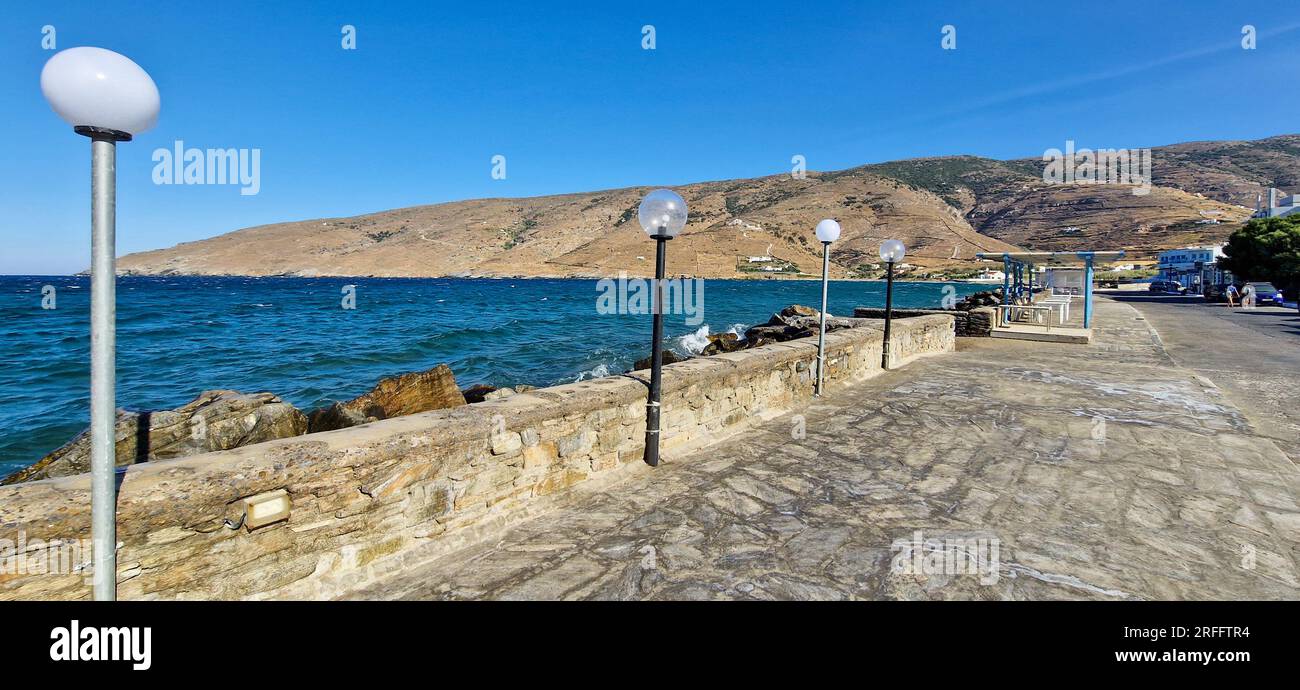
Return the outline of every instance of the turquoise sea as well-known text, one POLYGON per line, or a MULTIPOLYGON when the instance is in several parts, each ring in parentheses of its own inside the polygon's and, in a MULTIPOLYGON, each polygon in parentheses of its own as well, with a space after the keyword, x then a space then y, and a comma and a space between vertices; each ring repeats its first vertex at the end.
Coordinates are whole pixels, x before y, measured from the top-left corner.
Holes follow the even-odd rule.
MULTIPOLYGON (((623 372, 649 352, 650 315, 598 313, 601 291, 596 280, 122 277, 118 283, 117 406, 132 409, 174 408, 210 388, 272 392, 306 409, 366 392, 381 378, 449 363, 462 389, 476 383, 549 385, 623 372), (347 295, 353 294, 356 308, 344 309, 347 295)), ((89 280, 85 277, 0 276, 0 475, 31 463, 79 433, 88 423, 89 280)), ((706 280, 701 311, 664 317, 668 345, 684 354, 704 347, 704 334, 746 329, 790 303, 818 306, 821 286, 817 281, 756 280, 706 280)), ((884 283, 849 281, 830 284, 829 312, 849 316, 856 305, 884 305, 884 283)), ((895 283, 895 305, 902 307, 938 307, 945 296, 944 283, 895 283)), ((987 286, 951 283, 957 298, 987 286)))

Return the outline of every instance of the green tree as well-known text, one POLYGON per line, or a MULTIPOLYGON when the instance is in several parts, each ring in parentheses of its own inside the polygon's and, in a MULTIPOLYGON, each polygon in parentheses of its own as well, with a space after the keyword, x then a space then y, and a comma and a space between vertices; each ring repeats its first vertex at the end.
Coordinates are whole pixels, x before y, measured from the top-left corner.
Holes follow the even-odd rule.
POLYGON ((1253 219, 1231 235, 1224 249, 1225 256, 1220 263, 1240 279, 1271 282, 1278 287, 1294 291, 1300 284, 1300 214, 1285 217, 1253 219))

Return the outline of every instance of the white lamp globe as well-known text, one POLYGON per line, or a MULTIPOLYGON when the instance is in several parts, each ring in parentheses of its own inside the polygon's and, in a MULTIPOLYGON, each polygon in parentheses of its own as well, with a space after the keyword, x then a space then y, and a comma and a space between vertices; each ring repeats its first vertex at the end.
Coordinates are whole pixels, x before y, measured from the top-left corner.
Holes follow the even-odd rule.
POLYGON ((832 219, 824 219, 817 224, 815 232, 818 240, 824 243, 830 243, 838 240, 841 232, 841 228, 838 222, 832 219))
POLYGON ((160 107, 160 97, 156 85, 146 72, 127 57, 105 49, 93 47, 76 47, 59 52, 49 59, 42 70, 40 82, 43 95, 59 117, 75 127, 86 126, 126 133, 133 135, 151 128, 156 124, 160 107))
POLYGON ((638 210, 638 219, 641 226, 650 237, 663 236, 671 238, 677 236, 686 224, 687 218, 687 205, 681 196, 668 189, 659 189, 648 193, 641 203, 638 210))
POLYGON ((882 260, 888 263, 894 263, 902 261, 905 255, 906 250, 904 245, 901 241, 891 239, 886 241, 881 244, 879 254, 882 260))

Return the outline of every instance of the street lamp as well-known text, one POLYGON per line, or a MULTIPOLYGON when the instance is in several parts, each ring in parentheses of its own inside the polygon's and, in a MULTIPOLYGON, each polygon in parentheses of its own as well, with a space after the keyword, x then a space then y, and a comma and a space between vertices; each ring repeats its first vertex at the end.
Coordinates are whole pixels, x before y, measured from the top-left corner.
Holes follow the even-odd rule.
POLYGON ((115 391, 115 144, 156 125, 160 104, 159 92, 150 76, 133 61, 117 53, 96 47, 76 47, 57 53, 44 65, 40 80, 42 93, 57 115, 74 127, 74 132, 91 138, 92 242, 91 288, 91 439, 93 575, 94 599, 110 601, 116 599, 115 391))
POLYGON ((651 466, 657 466, 659 461, 659 447, 663 318, 663 284, 665 270, 666 242, 679 234, 687 222, 687 206, 683 198, 671 190, 659 189, 649 193, 640 204, 638 211, 639 223, 648 235, 656 241, 656 263, 653 296, 653 338, 651 360, 651 379, 649 397, 647 404, 647 422, 644 461, 651 466))
POLYGON ((816 397, 821 395, 824 378, 825 357, 824 352, 824 340, 826 329, 827 296, 828 288, 829 253, 830 244, 839 238, 841 230, 840 225, 834 219, 824 219, 818 223, 815 230, 816 236, 823 246, 823 258, 822 295, 820 317, 817 369, 814 394, 816 397))
POLYGON ((892 314, 892 289, 895 263, 899 262, 904 258, 906 250, 902 241, 890 239, 882 243, 879 250, 880 258, 887 263, 887 286, 885 312, 885 323, 882 348, 882 369, 888 369, 890 357, 890 330, 892 314))

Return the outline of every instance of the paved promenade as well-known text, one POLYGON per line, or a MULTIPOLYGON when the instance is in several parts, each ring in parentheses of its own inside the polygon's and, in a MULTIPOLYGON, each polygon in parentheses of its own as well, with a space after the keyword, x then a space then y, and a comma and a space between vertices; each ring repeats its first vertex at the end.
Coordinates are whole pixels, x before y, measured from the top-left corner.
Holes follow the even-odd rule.
POLYGON ((1086 346, 977 339, 963 339, 956 354, 926 359, 851 388, 840 389, 798 415, 790 415, 597 491, 575 490, 569 502, 525 521, 497 537, 381 583, 360 594, 371 598, 500 599, 1300 599, 1300 470, 1209 380, 1170 358, 1148 321, 1127 304, 1100 299, 1094 343, 1086 346))

